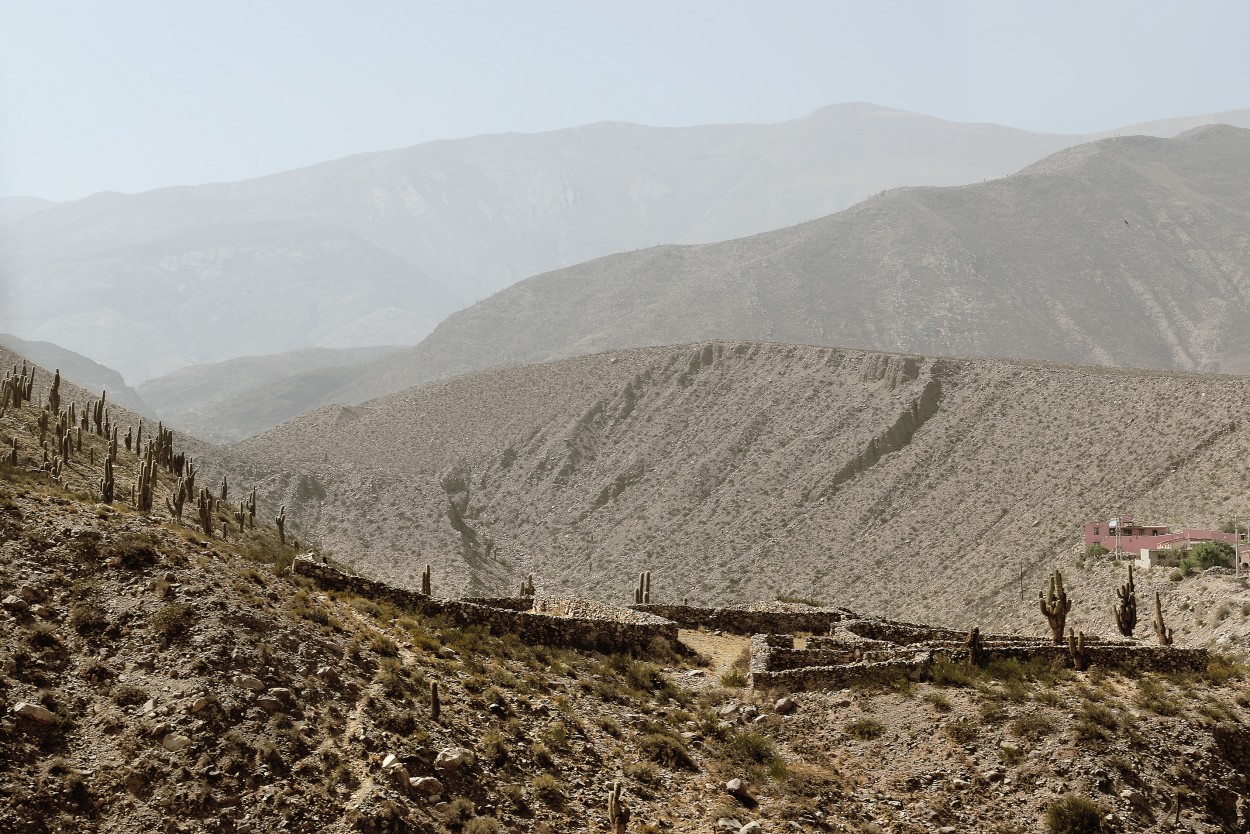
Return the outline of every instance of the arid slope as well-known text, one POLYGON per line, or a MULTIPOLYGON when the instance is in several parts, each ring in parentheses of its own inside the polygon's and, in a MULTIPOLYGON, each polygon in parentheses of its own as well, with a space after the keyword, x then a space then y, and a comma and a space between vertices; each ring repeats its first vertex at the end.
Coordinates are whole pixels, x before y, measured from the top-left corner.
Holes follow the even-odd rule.
POLYGON ((1037 630, 1031 599, 1049 569, 1072 558, 1082 521, 1117 513, 1166 522, 1211 523, 1245 515, 1248 505, 1242 466, 1250 441, 1244 413, 1250 398, 1250 379, 978 359, 938 359, 776 344, 712 343, 617 352, 535 366, 506 368, 431 384, 361 406, 323 409, 236 447, 240 461, 340 558, 397 581, 413 583, 428 560, 440 587, 476 592, 510 590, 531 572, 539 585, 627 603, 637 572, 651 569, 656 598, 704 603, 746 601, 790 593, 877 614, 949 624, 1037 630))

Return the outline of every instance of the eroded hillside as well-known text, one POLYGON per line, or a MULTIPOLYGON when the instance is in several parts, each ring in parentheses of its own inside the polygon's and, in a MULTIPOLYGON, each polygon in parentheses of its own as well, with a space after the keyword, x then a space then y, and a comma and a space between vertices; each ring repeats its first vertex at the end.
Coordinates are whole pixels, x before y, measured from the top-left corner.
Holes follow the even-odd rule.
MULTIPOLYGON (((410 584, 430 561, 439 587, 475 593, 512 590, 531 572, 539 585, 627 603, 638 571, 652 570, 657 597, 671 601, 734 602, 788 595, 819 599, 870 613, 953 625, 1035 630, 1032 598, 1052 567, 1070 562, 1082 521, 1119 513, 1177 523, 1215 523, 1246 514, 1243 457, 1250 448, 1250 429, 1242 418, 1250 393, 1248 379, 974 359, 942 359, 760 343, 711 343, 627 351, 536 366, 502 369, 432 384, 362 406, 323 409, 238 447, 241 462, 269 492, 281 495, 326 547, 362 569, 410 584)), ((1093 631, 1107 631, 1105 606, 1087 597, 1090 608, 1073 613, 1093 631)))

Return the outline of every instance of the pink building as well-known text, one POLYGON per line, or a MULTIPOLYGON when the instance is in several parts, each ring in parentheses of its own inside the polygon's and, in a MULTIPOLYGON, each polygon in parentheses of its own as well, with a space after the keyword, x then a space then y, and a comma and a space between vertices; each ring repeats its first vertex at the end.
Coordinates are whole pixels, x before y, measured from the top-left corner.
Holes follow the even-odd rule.
POLYGON ((1234 546, 1245 537, 1234 533, 1188 528, 1173 530, 1167 525, 1138 523, 1129 517, 1122 517, 1084 524, 1085 547, 1098 544, 1110 551, 1121 551, 1135 553, 1148 549, 1187 549, 1190 543, 1206 541, 1222 541, 1234 546))

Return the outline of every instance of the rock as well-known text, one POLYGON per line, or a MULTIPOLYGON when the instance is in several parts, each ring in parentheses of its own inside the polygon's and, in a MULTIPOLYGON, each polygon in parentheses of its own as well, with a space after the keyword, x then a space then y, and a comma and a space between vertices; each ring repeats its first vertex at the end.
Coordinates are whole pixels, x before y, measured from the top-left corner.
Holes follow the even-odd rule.
POLYGON ((24 600, 14 595, 10 594, 0 601, 0 605, 13 612, 18 613, 25 612, 29 607, 28 603, 24 600))
POLYGON ((757 804, 755 797, 749 792, 741 778, 735 778, 728 781, 725 785, 726 791, 747 806, 753 806, 757 804))
POLYGON ((742 824, 736 819, 732 818, 722 817, 716 821, 716 828, 721 830, 737 832, 741 828, 742 824))
POLYGON ((39 602, 45 599, 45 593, 35 586, 27 585, 20 590, 20 595, 23 600, 30 603, 39 602))
POLYGON ((451 772, 464 767, 471 767, 475 761, 472 751, 462 748, 447 748, 439 752, 434 762, 434 767, 451 772))
POLYGON ((756 832, 762 832, 763 830, 762 824, 757 820, 746 823, 740 827, 738 834, 756 834, 756 832))
POLYGON ((718 715, 723 718, 726 718, 733 715, 738 711, 739 707, 738 703, 729 703, 718 709, 718 715))
POLYGON ((33 604, 29 610, 32 615, 45 619, 52 619, 54 615, 51 609, 44 605, 40 604, 33 604))
POLYGON ((774 707, 775 712, 782 715, 788 715, 794 712, 798 709, 798 704, 796 700, 788 695, 775 702, 774 707))
POLYGON ((686 676, 691 677, 702 677, 706 675, 706 671, 702 669, 693 669, 686 672, 686 676))
POLYGON ((255 677, 244 675, 237 675, 232 679, 236 685, 249 690, 258 691, 264 690, 265 686, 263 682, 255 677))
POLYGON ((192 701, 188 706, 188 712, 194 714, 203 710, 213 703, 214 699, 209 696, 201 696, 192 701))
POLYGON ((12 708, 12 712, 17 715, 23 716, 44 724, 53 723, 56 719, 56 714, 41 706, 24 702, 20 702, 12 708))
POLYGON ((443 785, 440 780, 434 777, 420 777, 411 779, 409 781, 411 788, 419 794, 428 797, 433 797, 440 796, 443 792, 443 785))
POLYGON ((170 752, 177 752, 187 747, 192 743, 190 738, 185 736, 171 733, 166 735, 161 742, 163 747, 170 752))
POLYGON ((758 708, 754 705, 748 705, 743 707, 741 711, 743 717, 748 720, 759 714, 758 708))
POLYGON ((146 716, 154 712, 156 708, 156 700, 153 698, 145 702, 138 710, 138 715, 142 716, 146 716))
POLYGON ((392 764, 397 762, 397 757, 392 753, 388 753, 384 758, 381 765, 382 769, 388 769, 392 764))
POLYGON ((285 704, 277 698, 266 695, 258 698, 256 704, 266 711, 271 712, 281 711, 285 709, 285 704))
POLYGON ((289 688, 281 687, 273 687, 268 690, 268 694, 284 701, 289 701, 293 700, 293 696, 292 692, 289 688))

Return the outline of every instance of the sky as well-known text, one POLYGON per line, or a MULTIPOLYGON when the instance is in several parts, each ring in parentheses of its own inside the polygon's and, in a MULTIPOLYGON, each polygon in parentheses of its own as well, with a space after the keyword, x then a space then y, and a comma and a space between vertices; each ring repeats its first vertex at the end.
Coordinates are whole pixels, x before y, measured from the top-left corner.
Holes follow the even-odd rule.
POLYGON ((1154 119, 1250 107, 1250 4, 1242 2, 1082 0, 1078 2, 965 2, 666 0, 391 1, 155 0, 0 0, 0 194, 67 200, 104 190, 135 192, 163 186, 244 179, 356 153, 486 133, 546 131, 609 119, 667 126, 733 122, 772 122, 797 118, 825 105, 860 100, 959 121, 992 122, 1047 132, 1091 132, 1154 119))

